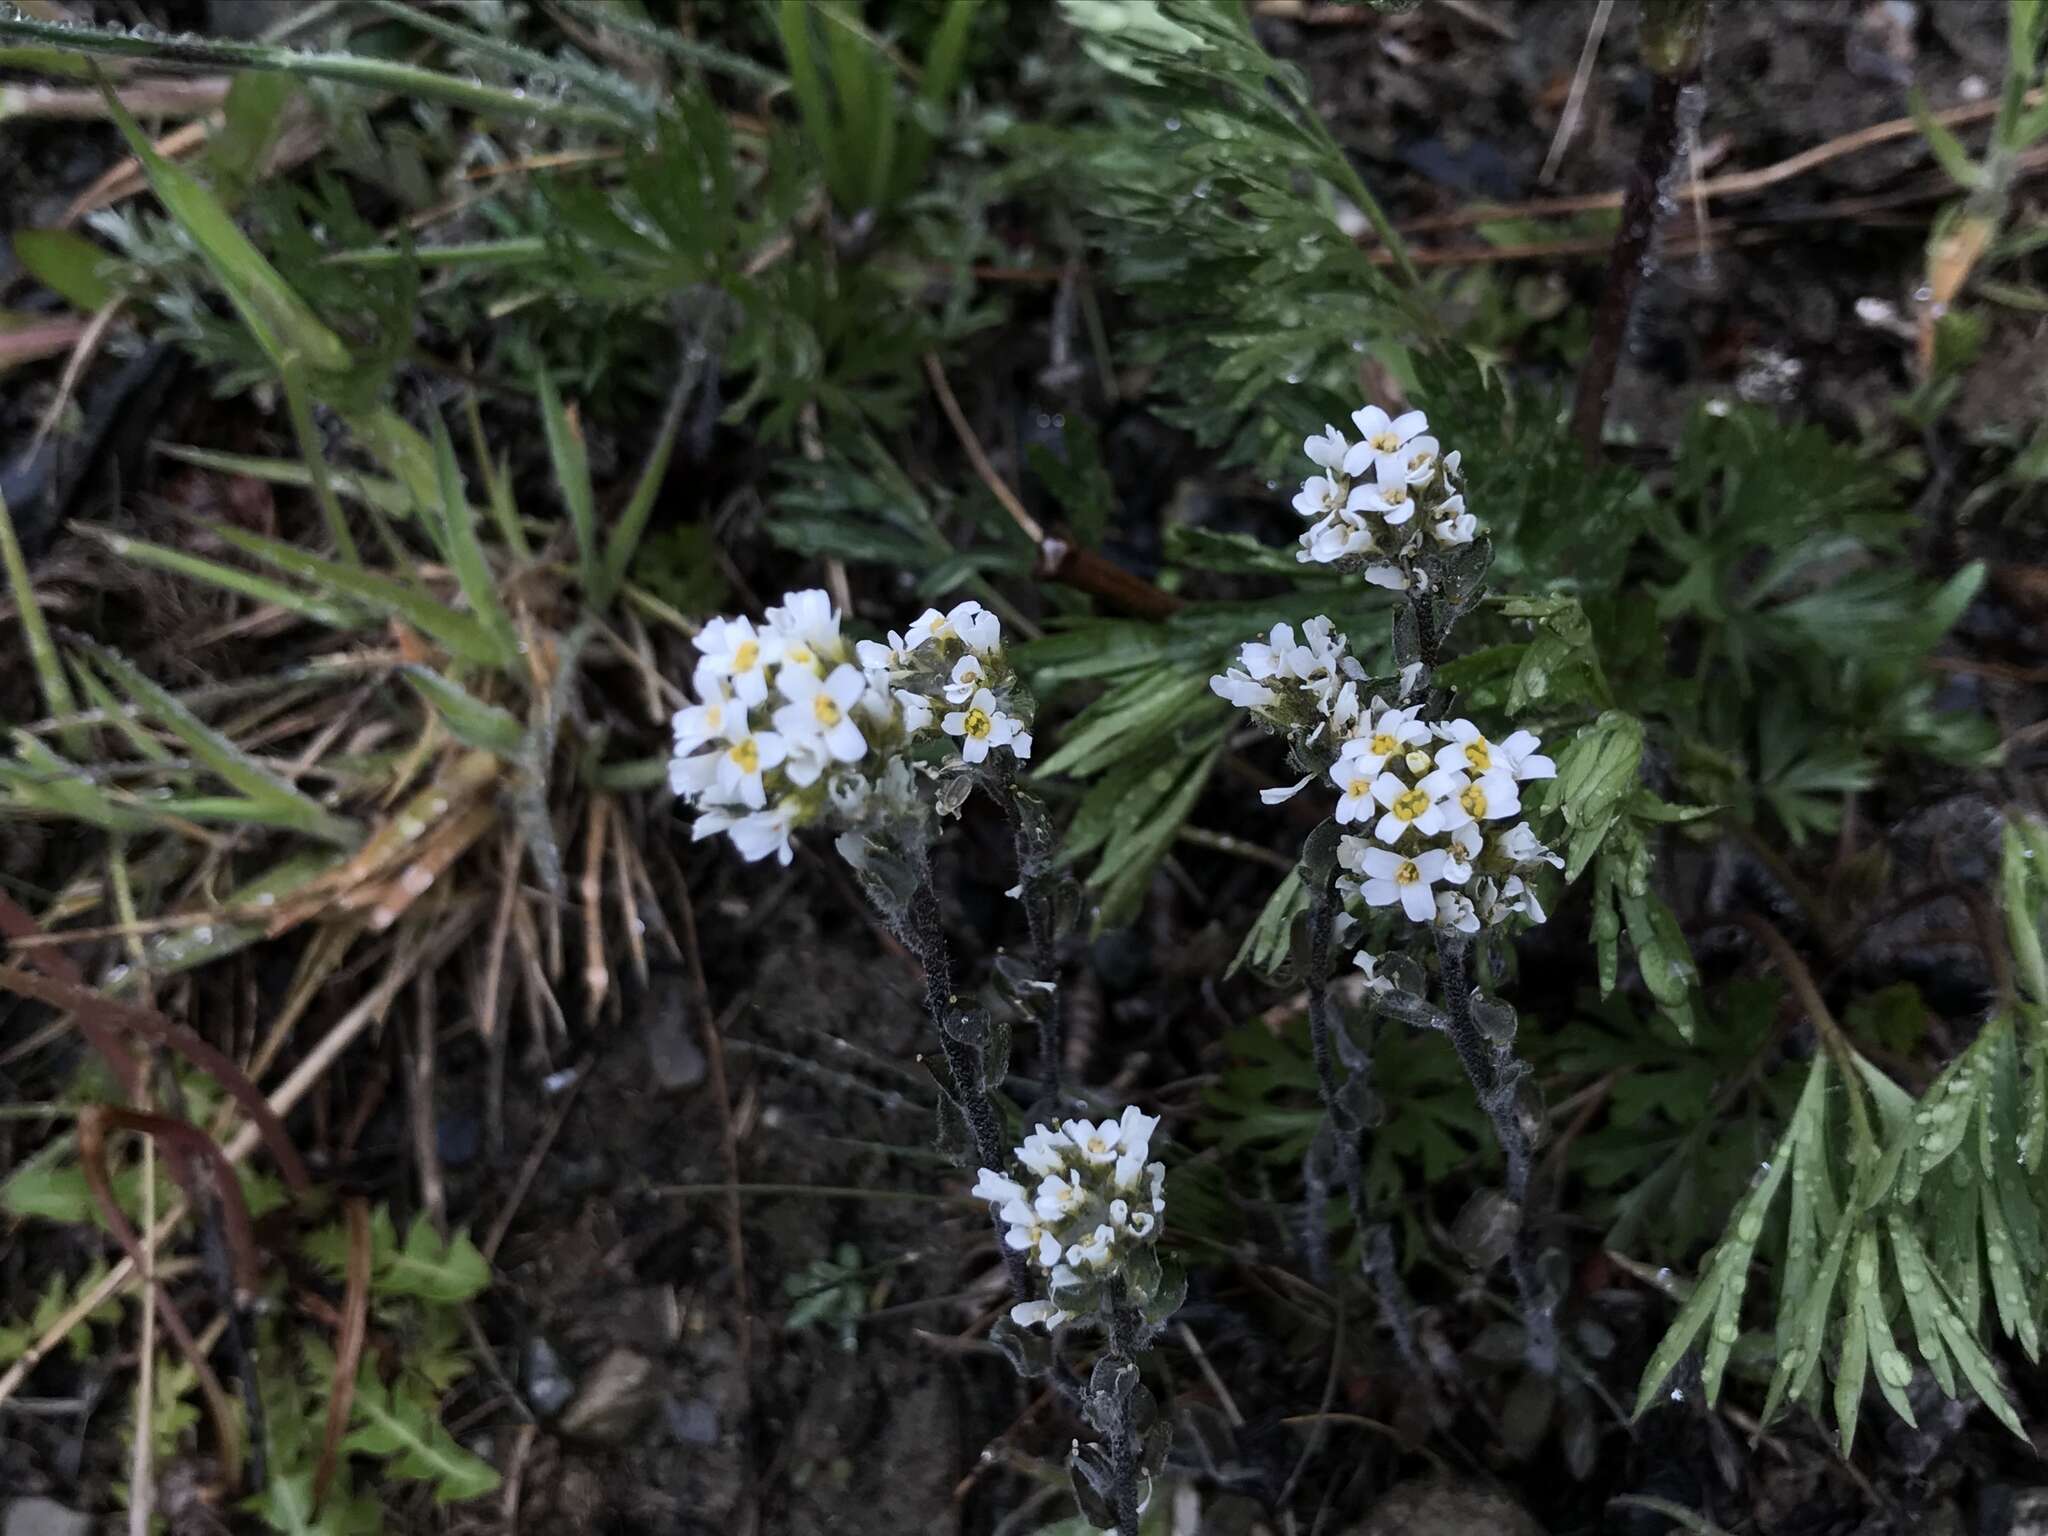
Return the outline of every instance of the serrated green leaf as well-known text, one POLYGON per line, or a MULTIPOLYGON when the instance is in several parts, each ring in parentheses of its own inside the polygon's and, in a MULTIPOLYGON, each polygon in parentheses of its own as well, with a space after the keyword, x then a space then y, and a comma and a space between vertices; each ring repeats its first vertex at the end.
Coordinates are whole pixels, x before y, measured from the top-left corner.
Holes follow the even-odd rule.
POLYGON ((457 1444, 430 1410, 403 1388, 386 1388, 370 1365, 363 1366, 351 1408, 351 1431, 342 1443, 347 1452, 387 1458, 391 1473, 432 1484, 437 1503, 449 1503, 484 1495, 498 1488, 501 1479, 495 1469, 457 1444))

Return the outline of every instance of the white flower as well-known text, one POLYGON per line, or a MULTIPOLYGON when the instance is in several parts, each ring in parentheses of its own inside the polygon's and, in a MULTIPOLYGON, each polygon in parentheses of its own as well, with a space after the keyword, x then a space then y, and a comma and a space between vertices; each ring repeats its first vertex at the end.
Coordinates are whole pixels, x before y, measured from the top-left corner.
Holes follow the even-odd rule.
POLYGON ((1011 1321, 1022 1328, 1041 1324, 1049 1330, 1057 1327, 1069 1320, 1070 1314, 1055 1307, 1051 1302, 1043 1300, 1031 1300, 1014 1304, 1010 1313, 1011 1321))
POLYGON ((1017 1150, 1018 1160, 1030 1171, 1043 1177, 1060 1174, 1065 1171, 1067 1153, 1071 1150, 1071 1145, 1059 1132, 1040 1123, 1033 1132, 1017 1150))
POLYGON ((1291 799, 1312 781, 1313 775, 1303 777, 1291 785, 1263 788, 1259 792, 1262 803, 1272 805, 1283 803, 1291 799))
POLYGON ((1032 735, 1028 730, 1019 729, 1014 730, 1008 744, 1014 757, 1022 761, 1028 761, 1032 754, 1033 740, 1032 735))
POLYGON ((1360 757, 1350 753, 1349 746, 1356 746, 1355 742, 1350 744, 1331 769, 1330 778, 1340 792, 1333 816, 1341 826, 1373 816, 1376 810, 1373 769, 1360 757))
POLYGON ((1409 443, 1428 431, 1428 421, 1423 411, 1411 411, 1392 419, 1378 406, 1368 405, 1352 413, 1352 420, 1362 440, 1351 447, 1344 462, 1345 473, 1354 477, 1362 475, 1369 468, 1375 468, 1381 458, 1397 455, 1409 443))
POLYGON ((1439 543, 1448 546, 1468 544, 1475 540, 1478 526, 1476 516, 1466 510, 1463 495, 1453 495, 1431 511, 1431 533, 1439 543))
POLYGON ((1435 475, 1438 463, 1439 443, 1433 436, 1419 435, 1403 443, 1400 448, 1390 453, 1376 453, 1374 461, 1375 477, 1381 485, 1402 484, 1413 487, 1427 484, 1435 475))
POLYGON ((872 671, 892 671, 904 665, 912 648, 900 632, 889 631, 886 643, 867 640, 856 641, 856 658, 863 668, 872 671))
POLYGON ((1240 657, 1244 670, 1251 678, 1260 680, 1298 675, 1293 666, 1293 655, 1302 648, 1297 646, 1291 625, 1283 623, 1274 625, 1266 640, 1247 642, 1240 648, 1240 657))
POLYGON ((1438 924, 1465 933, 1477 932, 1480 926, 1472 901, 1459 893, 1439 892, 1435 898, 1435 919, 1438 924))
POLYGON ((802 591, 785 593, 782 606, 768 608, 765 615, 768 625, 782 642, 782 661, 800 666, 816 667, 826 660, 836 660, 842 652, 839 636, 840 616, 827 593, 820 589, 807 589, 802 591))
POLYGON ((1363 483, 1353 489, 1346 501, 1344 510, 1348 512, 1372 512, 1389 526, 1399 526, 1414 516, 1417 503, 1409 487, 1402 482, 1390 485, 1363 483))
POLYGON ((1270 688, 1236 668, 1231 668, 1224 674, 1210 677, 1210 687, 1212 692, 1237 707, 1255 709, 1270 707, 1278 702, 1278 695, 1270 688))
POLYGON ((822 680, 809 670, 784 666, 777 675, 777 688, 789 702, 775 711, 771 720, 791 748, 816 743, 835 762, 859 761, 868 746, 849 713, 866 691, 866 680, 855 667, 842 663, 822 680))
POLYGON ((1510 875, 1502 884, 1501 893, 1504 900, 1508 902, 1510 911, 1524 913, 1534 924, 1543 924, 1548 918, 1533 887, 1517 875, 1510 875))
POLYGON ((1148 1154, 1151 1136, 1159 1123, 1159 1117, 1145 1115, 1137 1106, 1127 1106, 1119 1118, 1118 1124, 1120 1132, 1119 1145, 1121 1153, 1141 1160, 1148 1154))
POLYGON ((1458 787, 1453 776, 1440 771, 1426 776, 1416 785, 1410 786, 1391 773, 1382 773, 1372 783, 1372 794, 1386 810, 1374 828, 1374 836, 1382 843, 1393 845, 1410 827, 1427 837, 1445 829, 1443 802, 1458 787))
POLYGON ((1071 1245, 1066 1252, 1066 1263, 1076 1268, 1098 1268, 1106 1265, 1111 1256, 1111 1245, 1117 1234, 1111 1226, 1105 1223, 1097 1226, 1092 1234, 1084 1241, 1071 1245))
POLYGON ((1495 768, 1455 788, 1443 805, 1446 825, 1460 828, 1468 822, 1505 819, 1520 814, 1519 790, 1514 779, 1504 768, 1495 768))
POLYGON ((1369 584, 1397 591, 1407 590, 1412 583, 1407 573, 1398 567, 1386 565, 1367 566, 1362 573, 1364 580, 1369 584))
POLYGON ((908 644, 913 649, 930 640, 958 639, 971 649, 985 653, 1000 645, 1000 620, 978 602, 967 599, 943 613, 929 608, 913 622, 906 633, 908 644))
POLYGON ((914 735, 930 727, 934 717, 934 711, 930 701, 926 697, 904 689, 896 689, 893 696, 901 710, 904 727, 907 733, 914 735))
POLYGON ((950 675, 950 680, 943 690, 944 696, 950 703, 963 704, 980 688, 987 684, 986 670, 979 656, 970 652, 957 659, 950 675))
POLYGON ((1348 445, 1343 435, 1333 426, 1326 423, 1322 434, 1310 436, 1304 440, 1303 451, 1310 460, 1325 470, 1334 473, 1340 471, 1348 450, 1348 445))
POLYGON ((1106 1166, 1115 1162, 1123 1128, 1118 1122, 1106 1120, 1099 1125, 1085 1120, 1067 1121, 1062 1129, 1078 1149, 1086 1162, 1095 1166, 1106 1166))
POLYGON ((718 677, 708 677, 703 680, 706 685, 699 702, 677 711, 671 719, 676 756, 687 756, 705 743, 723 737, 733 701, 718 677))
POLYGON ((732 843, 745 861, 754 863, 773 853, 780 864, 786 866, 792 862, 793 854, 790 838, 795 812, 787 803, 756 811, 733 822, 728 830, 732 843))
POLYGON ((1086 1197, 1080 1172, 1071 1169, 1064 1180, 1056 1176, 1049 1176, 1043 1180, 1033 1201, 1033 1208, 1040 1220, 1049 1223, 1056 1223, 1080 1207, 1086 1197))
POLYGON ((1362 869, 1367 878, 1361 883, 1360 896, 1369 907, 1383 907, 1399 903, 1412 922, 1429 922, 1436 910, 1432 887, 1445 876, 1449 855, 1440 849, 1426 850, 1410 860, 1384 848, 1370 847, 1363 852, 1362 869))
POLYGON ((1368 991, 1376 995, 1394 991, 1394 982, 1389 978, 1379 974, 1380 958, 1362 950, 1355 954, 1353 963, 1364 973, 1365 985, 1368 991))
POLYGON ((1332 563, 1351 557, 1372 553, 1375 549, 1375 535, 1363 520, 1351 515, 1336 512, 1301 535, 1302 548, 1297 557, 1301 562, 1332 563))
POLYGON ((1516 780, 1527 781, 1554 778, 1557 773, 1553 759, 1536 752, 1541 742, 1536 735, 1526 730, 1517 730, 1498 746, 1516 780))
POLYGON ((1404 748, 1430 740, 1430 729, 1416 718, 1420 711, 1420 706, 1403 709, 1387 707, 1381 699, 1372 700, 1371 711, 1362 721, 1344 750, 1345 755, 1353 757, 1375 774, 1404 748))
POLYGON ((1163 1213, 1165 1206, 1164 1192, 1166 1171, 1164 1163, 1156 1161, 1147 1165, 1147 1170, 1154 1213, 1163 1213))
POLYGON ((764 702, 767 691, 767 666, 781 658, 780 637, 758 632, 750 620, 743 616, 734 618, 716 617, 708 621, 694 638, 694 644, 702 655, 698 674, 729 683, 733 695, 749 707, 764 702))
POLYGON ((726 734, 727 745, 716 755, 715 785, 721 797, 759 811, 766 804, 762 773, 780 764, 788 753, 781 735, 771 731, 756 732, 735 711, 726 734))
POLYGON ((1016 1181, 985 1167, 978 1170, 978 1180, 970 1193, 976 1198, 1007 1206, 1013 1203, 1021 1205, 1025 1198, 1026 1192, 1023 1186, 1016 1181))
POLYGON ((1347 504, 1347 482, 1320 475, 1307 477, 1291 503, 1295 511, 1305 518, 1319 519, 1341 511, 1347 504))
POLYGON ((1503 832, 1495 835, 1495 849, 1513 864, 1524 866, 1545 863, 1559 869, 1564 868, 1565 860, 1541 843, 1526 823, 1519 823, 1503 832))
MULTIPOLYGON (((968 702, 966 708, 949 713, 941 720, 941 728, 946 734, 961 738, 961 755, 969 763, 983 762, 993 748, 1011 745, 1018 730, 1018 721, 1001 711, 993 694, 986 688, 979 688, 968 702)), ((1027 738, 1025 753, 1030 751, 1027 738)))

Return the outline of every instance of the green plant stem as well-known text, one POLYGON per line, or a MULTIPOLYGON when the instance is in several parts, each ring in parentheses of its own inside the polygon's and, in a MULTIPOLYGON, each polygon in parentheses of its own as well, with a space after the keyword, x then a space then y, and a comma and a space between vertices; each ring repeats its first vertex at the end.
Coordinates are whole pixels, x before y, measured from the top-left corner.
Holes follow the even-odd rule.
POLYGON ((1501 1068, 1519 1066, 1508 1049, 1488 1043, 1472 1017, 1468 938, 1462 934, 1439 926, 1435 933, 1446 1005, 1446 1031, 1483 1110, 1488 1116, 1504 1157, 1506 1197, 1517 1207, 1518 1223, 1508 1260, 1522 1302, 1525 1331, 1525 1359, 1532 1371, 1545 1377, 1557 1373, 1560 1349, 1555 1316, 1555 1303, 1541 1277, 1534 1250, 1533 1225, 1528 1207, 1532 1152, 1529 1134, 1520 1119, 1514 1085, 1520 1074, 1508 1077, 1501 1068))
POLYGON ((545 239, 535 236, 489 240, 450 245, 396 246, 375 246, 337 252, 323 258, 321 265, 373 270, 404 267, 407 263, 454 268, 508 267, 543 263, 549 258, 545 239))
POLYGON ((168 66, 210 69, 257 69, 326 80, 446 103, 487 116, 551 122, 566 126, 617 129, 631 124, 614 110, 554 100, 469 81, 418 66, 342 52, 311 52, 262 44, 184 36, 136 36, 120 30, 88 28, 0 15, 0 39, 40 44, 89 55, 144 59, 168 66))

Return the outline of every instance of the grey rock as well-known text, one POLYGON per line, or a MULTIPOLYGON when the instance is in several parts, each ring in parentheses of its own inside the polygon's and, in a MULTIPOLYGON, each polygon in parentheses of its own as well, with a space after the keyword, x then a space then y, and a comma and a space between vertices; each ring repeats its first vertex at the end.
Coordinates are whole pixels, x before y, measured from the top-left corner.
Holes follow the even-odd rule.
POLYGON ((678 972, 664 971, 652 975, 641 1003, 642 1026, 650 1067, 658 1087, 669 1092, 694 1088, 706 1075, 706 1061, 690 1026, 687 978, 678 972))
POLYGON ((720 1417, 715 1405, 703 1398, 680 1400, 670 1397, 663 1401, 664 1416, 669 1433, 678 1442, 689 1445, 710 1446, 718 1442, 721 1431, 720 1417))
POLYGON ((1430 1479, 1397 1485, 1370 1511, 1365 1521, 1351 1530, 1347 1536, 1547 1536, 1542 1527, 1519 1504, 1501 1492, 1481 1484, 1430 1479))
POLYGON ((596 1445, 617 1446, 629 1441, 659 1405, 662 1394, 659 1368, 654 1361, 629 1350, 614 1349, 586 1376, 557 1423, 563 1435, 596 1445))
POLYGON ((566 1405, 575 1393, 575 1385, 563 1369, 556 1351, 543 1339, 535 1338, 525 1353, 524 1370, 526 1391, 531 1406, 543 1418, 552 1416, 566 1405))
POLYGON ((0 1521, 0 1536, 90 1536, 94 1522, 90 1516, 77 1512, 46 1498, 35 1497, 17 1500, 5 1506, 4 1521, 0 1521))

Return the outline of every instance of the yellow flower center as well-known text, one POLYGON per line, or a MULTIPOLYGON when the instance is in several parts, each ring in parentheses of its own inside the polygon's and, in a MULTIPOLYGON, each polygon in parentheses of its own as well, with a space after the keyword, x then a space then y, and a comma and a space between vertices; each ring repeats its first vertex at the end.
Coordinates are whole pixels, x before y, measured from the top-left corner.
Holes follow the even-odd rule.
POLYGON ((785 664, 806 668, 815 674, 821 670, 815 653, 808 647, 801 645, 793 645, 784 651, 784 660, 785 664))
POLYGON ((1402 886, 1411 885, 1420 881, 1421 877, 1418 866, 1413 861, 1402 861, 1395 870, 1392 877, 1395 883, 1402 886))
POLYGON ((841 708, 828 694, 821 692, 814 696, 813 703, 814 715, 820 725, 829 728, 839 723, 842 717, 841 708))
POLYGON ((718 731, 722 725, 722 706, 713 704, 706 707, 705 720, 709 729, 714 732, 718 731))
POLYGON ((1373 436, 1370 440, 1373 447, 1377 452, 1390 453, 1396 452, 1401 446, 1401 439, 1390 431, 1385 431, 1373 436))
POLYGON ((1391 733, 1383 731, 1373 735, 1368 742, 1370 751, 1375 755, 1383 758, 1392 756, 1398 748, 1397 738, 1391 733))
POLYGON ((743 641, 734 654, 733 669, 737 674, 751 671, 758 663, 761 649, 755 640, 743 641))
POLYGON ((1411 472, 1421 467, 1430 461, 1431 456, 1427 450, 1416 452, 1408 461, 1408 468, 1411 472))
POLYGON ((1396 796, 1390 808, 1396 818, 1405 823, 1414 821, 1429 809, 1431 796, 1420 788, 1411 788, 1396 796))
POLYGON ((750 775, 759 770, 759 750, 754 738, 750 736, 730 747, 727 755, 744 773, 750 775))
POLYGON ((984 739, 992 733, 993 721, 986 712, 978 708, 971 708, 967 711, 963 725, 964 734, 968 737, 976 739, 984 739))
POLYGON ((1469 815, 1475 818, 1483 818, 1487 811, 1487 797, 1482 787, 1477 784, 1471 784, 1461 791, 1459 797, 1460 804, 1469 815))
POLYGON ((1390 505, 1399 505, 1405 503, 1408 497, 1406 486, 1397 486, 1382 488, 1382 499, 1390 505))
POLYGON ((1491 766, 1490 746, 1484 737, 1477 737, 1464 745, 1464 756, 1474 772, 1487 772, 1491 766))
POLYGON ((1351 798, 1363 799, 1370 795, 1370 782, 1362 778, 1356 778, 1349 782, 1347 789, 1347 795, 1351 798))

